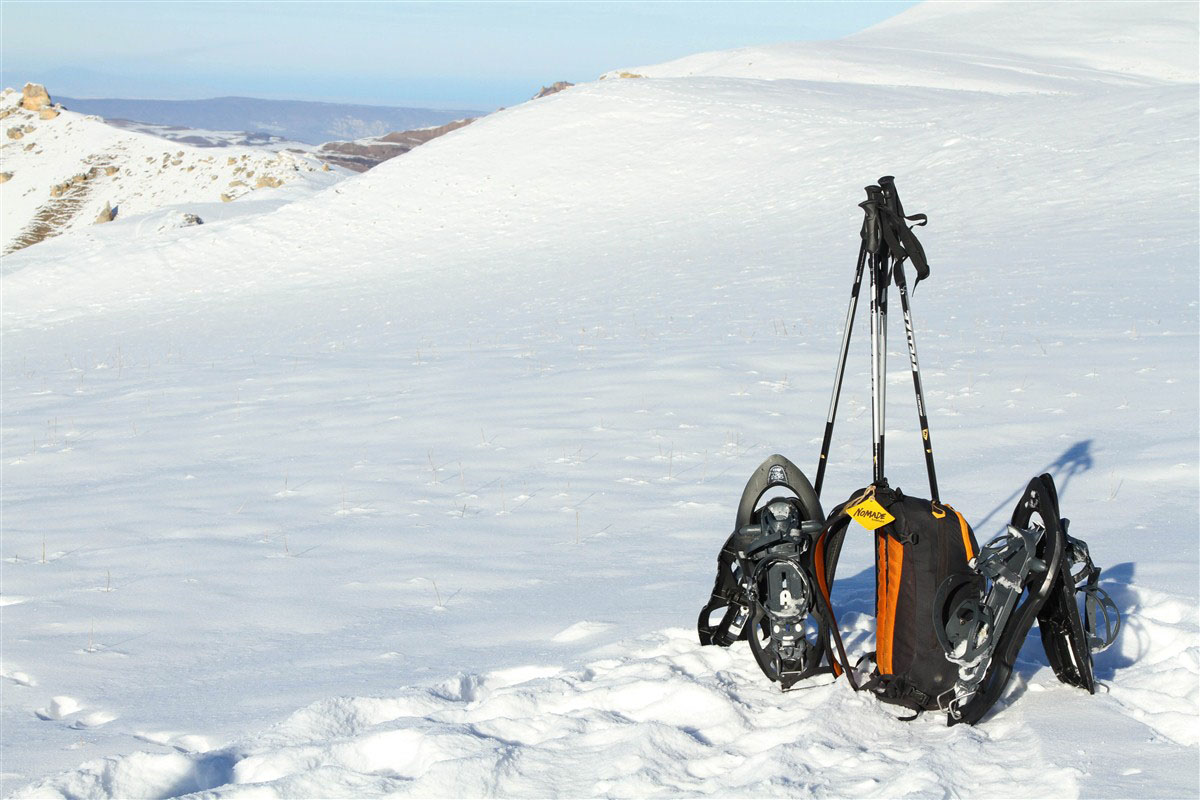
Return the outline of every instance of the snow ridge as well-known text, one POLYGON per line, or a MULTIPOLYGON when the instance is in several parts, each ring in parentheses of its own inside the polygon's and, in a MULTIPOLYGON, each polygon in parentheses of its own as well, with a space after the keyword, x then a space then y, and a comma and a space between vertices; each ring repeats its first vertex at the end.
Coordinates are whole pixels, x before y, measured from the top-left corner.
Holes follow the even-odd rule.
POLYGON ((5 181, 0 187, 4 202, 0 211, 0 250, 7 254, 71 230, 86 230, 103 216, 123 223, 129 218, 172 209, 172 220, 159 219, 157 224, 171 224, 187 213, 210 220, 233 215, 219 206, 257 192, 254 200, 275 194, 276 206, 333 184, 350 173, 325 166, 319 158, 302 152, 285 151, 281 143, 274 151, 259 147, 233 146, 217 149, 170 141, 108 124, 98 118, 62 109, 48 109, 44 115, 20 107, 22 93, 7 88, 0 96, 0 142, 5 181))
POLYGON ((1100 86, 1135 86, 1168 83, 1195 84, 1200 74, 1195 54, 1198 48, 1198 9, 1194 3, 1150 2, 1092 3, 1085 18, 1072 3, 1038 0, 1014 3, 1003 0, 983 0, 976 2, 923 2, 869 29, 837 41, 788 43, 698 54, 656 65, 623 68, 604 74, 605 79, 632 75, 659 78, 711 76, 937 88, 1005 94, 1023 92, 1077 92, 1100 86))

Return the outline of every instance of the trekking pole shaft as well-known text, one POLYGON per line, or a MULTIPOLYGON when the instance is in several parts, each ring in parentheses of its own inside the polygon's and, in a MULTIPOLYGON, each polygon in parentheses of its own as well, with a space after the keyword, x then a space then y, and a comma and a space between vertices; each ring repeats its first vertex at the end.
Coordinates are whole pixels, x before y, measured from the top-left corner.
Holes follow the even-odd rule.
POLYGON ((884 447, 886 424, 887 370, 888 314, 888 295, 890 288, 888 267, 890 258, 886 256, 881 259, 878 281, 880 292, 879 311, 880 315, 879 330, 880 341, 879 350, 880 355, 879 360, 879 453, 878 482, 886 483, 884 447))
POLYGON ((847 313, 843 336, 826 424, 814 486, 815 493, 820 497, 832 436, 837 407, 840 400, 840 395, 851 336, 867 254, 865 245, 860 248, 850 302, 847 313))
POLYGON ((884 452, 885 397, 884 380, 886 352, 884 325, 886 324, 886 312, 884 307, 886 302, 887 283, 881 263, 886 264, 886 256, 876 256, 872 259, 871 270, 871 339, 872 371, 871 376, 872 398, 873 470, 874 483, 881 483, 884 478, 883 464, 884 452))
POLYGON ((896 270, 896 281, 899 291, 906 332, 918 412, 932 501, 940 504, 940 499, 937 484, 934 460, 922 382, 919 366, 908 294, 902 266, 896 270))

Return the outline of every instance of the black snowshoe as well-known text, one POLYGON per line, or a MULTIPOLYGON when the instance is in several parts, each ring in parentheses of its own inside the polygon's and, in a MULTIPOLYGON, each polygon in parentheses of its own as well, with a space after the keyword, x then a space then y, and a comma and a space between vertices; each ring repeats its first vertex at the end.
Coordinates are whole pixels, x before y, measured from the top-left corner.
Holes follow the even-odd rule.
POLYGON ((735 528, 718 555, 718 573, 711 596, 699 615, 697 628, 701 644, 725 646, 746 638, 756 660, 767 676, 786 690, 801 679, 831 669, 822 665, 828 650, 828 624, 818 609, 817 583, 813 569, 812 546, 825 521, 819 502, 807 478, 792 462, 780 455, 772 455, 756 469, 743 491, 735 520, 735 528), (790 495, 775 496, 759 506, 761 499, 773 489, 787 490, 790 495))
POLYGON ((934 606, 941 614, 934 627, 948 659, 959 666, 959 677, 945 703, 949 724, 974 724, 996 703, 1007 685, 1018 654, 1034 622, 1038 621, 1046 653, 1059 680, 1095 692, 1090 654, 1111 645, 1119 629, 1119 613, 1109 597, 1097 585, 1100 570, 1092 566, 1085 544, 1066 535, 1068 521, 1060 517, 1057 492, 1051 475, 1045 474, 1031 481, 1016 508, 1006 532, 982 547, 972 564, 978 574, 967 579, 949 579, 940 587, 934 606), (1075 596, 1079 579, 1083 580, 1089 622, 1085 627, 1075 596), (1073 576, 1071 566, 1079 562, 1083 568, 1073 576))
POLYGON ((1059 681, 1096 693, 1091 654, 1104 650, 1114 642, 1120 630, 1121 616, 1114 602, 1098 584, 1101 570, 1093 564, 1086 543, 1067 534, 1069 520, 1063 518, 1062 525, 1065 541, 1065 552, 1060 564, 1059 576, 1046 603, 1038 617, 1039 631, 1048 660, 1059 681), (1082 593, 1085 613, 1081 616, 1077 598, 1082 593))

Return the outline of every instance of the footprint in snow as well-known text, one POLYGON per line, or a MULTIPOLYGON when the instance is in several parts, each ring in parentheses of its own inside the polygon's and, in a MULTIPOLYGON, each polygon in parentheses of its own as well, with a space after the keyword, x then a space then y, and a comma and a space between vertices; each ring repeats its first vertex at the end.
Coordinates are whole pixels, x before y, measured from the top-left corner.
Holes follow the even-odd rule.
POLYGON ((50 703, 44 708, 38 709, 34 712, 37 717, 45 721, 61 721, 70 716, 79 714, 76 718, 69 727, 78 730, 97 728, 117 719, 117 715, 107 711, 95 710, 85 714, 80 714, 85 707, 78 699, 65 695, 52 697, 50 703))
POLYGON ((69 726, 78 730, 94 728, 100 727, 116 719, 117 715, 104 711, 95 711, 79 717, 69 726))
POLYGON ((83 707, 78 700, 69 696, 54 696, 46 708, 38 709, 34 712, 40 719, 48 721, 58 720, 80 711, 83 707))
POLYGON ((581 621, 570 626, 551 637, 551 641, 558 643, 572 642, 594 636, 612 629, 614 625, 610 623, 587 621, 581 621))
POLYGON ((21 686, 32 687, 37 685, 35 680, 26 673, 19 671, 11 671, 0 669, 0 678, 8 679, 21 686))

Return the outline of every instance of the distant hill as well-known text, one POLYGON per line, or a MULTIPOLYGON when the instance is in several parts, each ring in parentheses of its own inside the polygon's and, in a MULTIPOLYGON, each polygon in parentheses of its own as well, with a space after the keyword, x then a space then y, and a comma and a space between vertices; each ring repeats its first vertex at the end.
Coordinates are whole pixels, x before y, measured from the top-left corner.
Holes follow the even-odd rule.
POLYGON ((55 104, 43 86, 28 84, 23 91, 7 89, 0 92, 0 185, 0 249, 5 255, 71 230, 158 214, 156 219, 135 229, 139 235, 162 229, 187 226, 274 207, 312 194, 347 177, 349 173, 307 152, 281 151, 228 140, 219 151, 208 140, 189 144, 111 125, 55 104))
POLYGON ((473 110, 443 110, 298 101, 286 101, 241 97, 225 97, 201 100, 149 100, 109 98, 101 99, 72 98, 56 95, 55 99, 73 111, 101 116, 106 119, 121 119, 199 129, 261 133, 314 145, 333 140, 344 140, 380 136, 391 132, 439 126, 460 119, 479 116, 484 112, 473 110))

